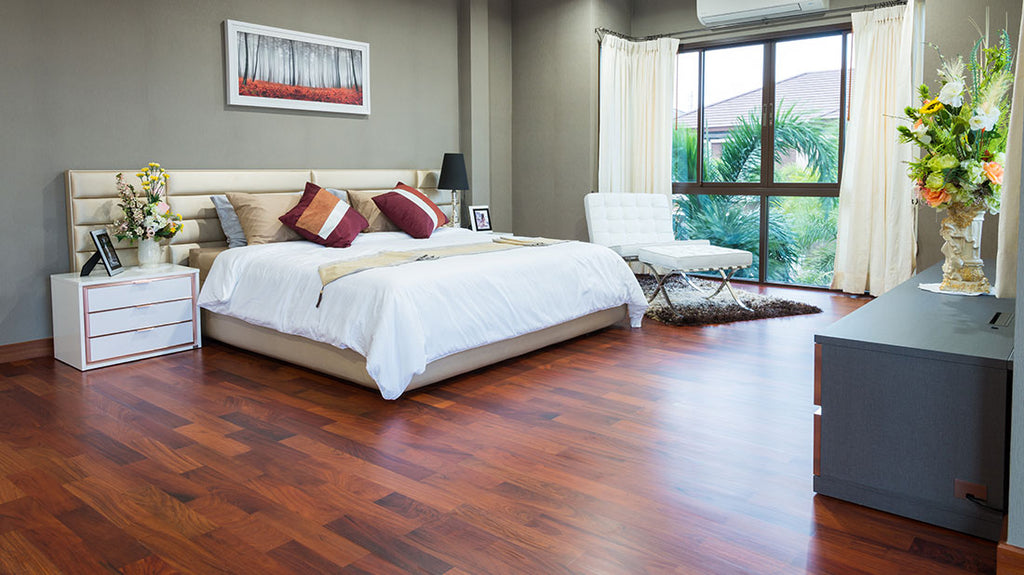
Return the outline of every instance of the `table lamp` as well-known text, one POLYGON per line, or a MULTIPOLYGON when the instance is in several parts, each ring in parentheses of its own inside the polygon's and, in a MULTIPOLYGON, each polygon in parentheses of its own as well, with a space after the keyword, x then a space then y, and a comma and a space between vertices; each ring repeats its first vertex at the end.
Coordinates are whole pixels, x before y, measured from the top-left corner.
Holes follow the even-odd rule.
POLYGON ((452 214, 451 221, 452 227, 461 227, 460 221, 461 211, 460 191, 468 189, 468 181, 464 157, 462 153, 444 153, 437 189, 447 189, 452 191, 452 214))

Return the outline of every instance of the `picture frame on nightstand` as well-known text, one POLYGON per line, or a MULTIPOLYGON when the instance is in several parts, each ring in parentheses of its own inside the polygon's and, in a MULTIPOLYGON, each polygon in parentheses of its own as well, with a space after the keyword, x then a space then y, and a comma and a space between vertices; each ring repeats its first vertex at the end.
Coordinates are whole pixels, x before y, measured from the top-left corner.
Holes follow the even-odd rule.
POLYGON ((96 264, 101 260, 109 276, 114 276, 124 271, 124 266, 117 254, 115 247, 106 230, 101 229, 91 231, 90 235, 97 250, 95 254, 86 262, 81 271, 81 276, 88 276, 96 264))
POLYGON ((474 231, 492 231, 492 226, 489 211, 489 206, 485 205, 477 205, 475 206, 469 206, 471 229, 474 231))

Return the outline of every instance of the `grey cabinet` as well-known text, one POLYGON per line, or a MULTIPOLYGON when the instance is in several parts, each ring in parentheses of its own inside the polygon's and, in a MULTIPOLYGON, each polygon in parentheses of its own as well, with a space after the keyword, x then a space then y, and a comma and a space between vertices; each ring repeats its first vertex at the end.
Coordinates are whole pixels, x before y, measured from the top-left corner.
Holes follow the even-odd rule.
MULTIPOLYGON (((820 406, 815 416, 815 492, 993 540, 999 540, 1006 501, 1009 405, 1012 365, 1014 300, 982 296, 971 297, 929 293, 918 288, 918 284, 940 281, 942 271, 936 265, 873 301, 817 334, 815 403, 820 406), (962 490, 984 499, 985 507, 956 494, 958 481, 962 490)), ((993 278, 995 269, 985 270, 993 278)))

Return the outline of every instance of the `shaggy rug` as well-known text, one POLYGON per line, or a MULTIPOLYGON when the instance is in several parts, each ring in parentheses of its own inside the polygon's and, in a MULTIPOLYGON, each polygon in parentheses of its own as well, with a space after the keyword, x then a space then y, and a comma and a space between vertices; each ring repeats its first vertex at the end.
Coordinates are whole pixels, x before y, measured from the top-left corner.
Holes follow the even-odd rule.
MULTIPOLYGON (((700 294, 678 276, 674 276, 665 282, 674 306, 669 306, 661 292, 651 304, 645 315, 666 324, 679 326, 715 324, 806 314, 821 313, 821 309, 815 306, 767 295, 758 294, 736 288, 737 295, 752 311, 745 310, 736 304, 726 288, 713 298, 707 300, 706 295, 712 294, 721 282, 691 278, 706 293, 700 294)), ((648 298, 657 285, 653 276, 641 274, 636 277, 648 298)))

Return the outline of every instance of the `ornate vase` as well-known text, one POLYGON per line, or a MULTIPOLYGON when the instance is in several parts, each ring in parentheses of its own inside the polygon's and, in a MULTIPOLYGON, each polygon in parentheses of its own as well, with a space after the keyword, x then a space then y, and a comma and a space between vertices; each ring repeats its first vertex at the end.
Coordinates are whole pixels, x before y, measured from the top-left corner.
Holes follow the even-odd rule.
POLYGON ((952 204, 947 208, 946 217, 942 220, 940 234, 945 241, 941 251, 945 257, 945 262, 942 267, 943 279, 939 289, 943 291, 950 291, 972 293, 989 293, 991 287, 984 273, 980 250, 984 212, 984 208, 976 204, 952 204))
POLYGON ((140 266, 144 268, 153 267, 159 265, 162 259, 162 251, 158 240, 154 239, 140 239, 138 246, 138 261, 140 266))

